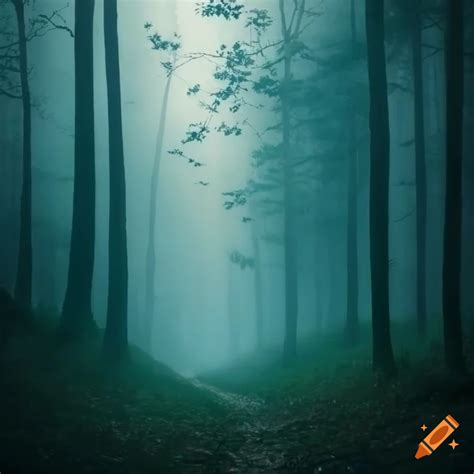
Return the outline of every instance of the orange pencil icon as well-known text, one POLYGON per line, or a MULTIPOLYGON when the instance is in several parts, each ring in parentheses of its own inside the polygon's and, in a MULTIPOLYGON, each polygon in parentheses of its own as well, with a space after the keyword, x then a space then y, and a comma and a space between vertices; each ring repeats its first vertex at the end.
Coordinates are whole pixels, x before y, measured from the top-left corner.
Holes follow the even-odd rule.
POLYGON ((419 444, 415 457, 417 459, 431 455, 454 431, 459 427, 459 423, 450 415, 449 415, 439 423, 419 444))

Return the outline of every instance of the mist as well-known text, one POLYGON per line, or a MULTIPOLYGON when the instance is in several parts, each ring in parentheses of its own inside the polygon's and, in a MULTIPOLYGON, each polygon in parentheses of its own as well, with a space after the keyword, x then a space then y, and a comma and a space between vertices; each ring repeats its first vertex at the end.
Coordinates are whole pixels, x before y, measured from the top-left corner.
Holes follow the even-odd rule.
MULTIPOLYGON (((448 373, 463 374, 456 405, 466 425, 472 422, 468 407, 472 403, 473 267, 472 237, 474 229, 473 103, 472 7, 464 1, 464 15, 445 1, 307 0, 192 1, 180 0, 85 0, 83 4, 58 0, 1 0, 0 5, 0 229, 0 287, 5 293, 5 314, 20 314, 35 327, 32 347, 49 346, 41 341, 45 330, 54 341, 53 358, 61 364, 63 346, 97 344, 94 372, 105 358, 107 371, 145 359, 158 371, 230 405, 239 397, 238 406, 292 406, 301 388, 301 406, 318 406, 304 397, 326 393, 320 382, 330 376, 328 400, 349 397, 339 385, 341 379, 355 389, 354 407, 360 390, 381 390, 392 401, 421 374, 445 365, 448 373), (21 38, 21 11, 27 36, 21 38), (411 381, 394 382, 402 374, 411 381)), ((255 468, 317 469, 325 463, 314 459, 308 464, 248 463, 255 468)), ((11 360, 27 358, 29 342, 14 329, 11 360)), ((348 460, 355 473, 383 467, 381 460, 348 460)), ((160 469, 187 472, 175 459, 160 469)), ((229 472, 233 462, 217 460, 217 472, 229 472)), ((429 413, 445 417, 443 400, 429 413)), ((241 450, 233 467, 245 473, 241 450)), ((444 372, 432 376, 442 385, 451 378, 444 372)), ((463 466, 470 453, 463 451, 456 466, 463 466)), ((206 473, 213 460, 198 464, 206 473)), ((468 443, 470 429, 465 427, 463 442, 468 443)))

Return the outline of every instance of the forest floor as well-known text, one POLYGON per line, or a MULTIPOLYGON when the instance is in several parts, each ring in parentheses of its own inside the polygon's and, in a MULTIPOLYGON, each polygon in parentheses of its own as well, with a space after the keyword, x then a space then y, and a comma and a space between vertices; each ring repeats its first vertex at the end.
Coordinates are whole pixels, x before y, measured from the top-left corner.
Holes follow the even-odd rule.
MULTIPOLYGON (((232 366, 188 380, 132 348, 130 366, 112 372, 99 363, 99 340, 85 348, 59 348, 52 329, 35 330, 12 341, 1 366, 0 431, 0 473, 138 473, 236 472, 240 473, 281 472, 386 474, 437 473, 474 473, 474 385, 472 377, 454 377, 443 373, 440 347, 432 342, 398 358, 399 374, 391 383, 376 381, 370 369, 369 354, 363 350, 343 350, 339 336, 305 342, 295 364, 283 365, 278 355, 270 351, 244 359, 232 366), (452 436, 460 445, 454 450, 445 443, 431 457, 415 460, 414 456, 418 443, 426 434, 420 428, 424 423, 430 430, 449 413, 461 424, 452 436)), ((468 342, 469 361, 472 368, 472 344, 468 342)))

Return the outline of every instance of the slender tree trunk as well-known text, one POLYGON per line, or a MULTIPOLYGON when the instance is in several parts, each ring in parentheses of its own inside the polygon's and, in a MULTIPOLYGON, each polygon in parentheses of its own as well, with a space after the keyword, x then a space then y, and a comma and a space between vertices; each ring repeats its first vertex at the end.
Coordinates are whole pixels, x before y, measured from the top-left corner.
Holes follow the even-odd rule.
POLYGON ((128 307, 128 272, 126 218, 126 190, 122 122, 120 71, 117 17, 117 0, 104 0, 104 25, 105 53, 108 105, 109 135, 110 198, 109 203, 109 263, 108 284, 107 319, 104 337, 104 356, 113 362, 120 362, 128 357, 127 311, 128 307))
MULTIPOLYGON (((351 345, 356 344, 358 337, 359 326, 358 315, 358 262, 357 217, 357 204, 358 200, 357 191, 357 118, 354 112, 350 111, 350 118, 349 143, 349 154, 348 158, 349 162, 348 172, 347 233, 347 298, 346 321, 346 336, 347 342, 351 345)), ((351 34, 353 59, 355 62, 356 56, 356 32, 355 1, 351 0, 351 34)))
POLYGON ((434 61, 433 62, 433 73, 434 103, 435 114, 436 124, 436 130, 438 137, 441 137, 443 127, 442 125, 443 115, 441 111, 440 103, 442 99, 443 94, 440 92, 441 88, 439 84, 439 72, 440 66, 438 63, 439 59, 434 61))
POLYGON ((27 40, 25 29, 25 19, 24 4, 23 0, 13 0, 17 19, 18 26, 20 61, 20 75, 22 95, 23 119, 23 158, 22 187, 20 207, 20 226, 19 245, 16 280, 15 287, 15 297, 19 303, 27 309, 31 307, 32 289, 32 196, 31 157, 31 102, 28 75, 27 40))
POLYGON ((155 280, 156 264, 155 241, 156 217, 160 166, 166 122, 170 89, 171 85, 172 75, 170 72, 166 82, 163 98, 163 102, 160 115, 151 181, 150 195, 149 214, 148 240, 146 258, 145 304, 144 323, 144 345, 146 350, 151 354, 152 346, 152 341, 153 325, 155 313, 155 280))
POLYGON ((412 45, 414 88, 415 145, 416 179, 416 221, 417 243, 417 326, 419 335, 424 336, 426 329, 426 230, 427 200, 426 177, 425 146, 424 102, 422 47, 421 5, 420 0, 415 0, 413 8, 412 45))
POLYGON ((380 0, 366 0, 366 16, 368 67, 370 99, 370 115, 369 119, 370 131, 370 241, 373 350, 373 366, 375 371, 387 376, 393 375, 395 368, 390 332, 389 298, 388 237, 389 169, 389 148, 390 140, 384 38, 384 2, 380 0))
POLYGON ((443 281, 443 312, 445 353, 446 363, 449 369, 463 371, 465 367, 462 344, 461 306, 460 300, 461 254, 462 205, 462 163, 463 141, 463 100, 464 78, 464 9, 463 0, 447 2, 448 14, 446 44, 446 123, 447 130, 446 143, 446 183, 444 237, 443 281))
POLYGON ((68 276, 66 292, 63 307, 60 330, 64 337, 79 339, 95 327, 92 314, 91 304, 92 282, 94 263, 95 229, 95 161, 93 65, 93 26, 94 0, 75 0, 75 43, 74 47, 75 69, 75 149, 73 211, 68 276))
POLYGON ((315 319, 315 329, 318 336, 322 330, 322 314, 323 310, 322 291, 322 286, 321 269, 325 267, 323 267, 323 253, 321 249, 322 245, 322 241, 320 233, 317 228, 316 232, 314 254, 314 287, 315 319))
POLYGON ((357 156, 356 133, 353 128, 356 127, 355 117, 353 116, 350 133, 350 145, 348 187, 348 194, 347 239, 347 298, 346 321, 346 338, 349 345, 353 345, 357 342, 359 333, 358 302, 358 251, 357 228, 357 156))
POLYGON ((236 288, 235 279, 235 272, 237 271, 232 263, 229 263, 228 278, 228 299, 229 343, 229 354, 231 358, 238 356, 240 347, 239 315, 239 298, 235 294, 236 288))
POLYGON ((256 330, 257 350, 261 350, 263 346, 263 316, 262 293, 261 259, 260 256, 260 247, 258 233, 255 222, 252 227, 252 238, 253 244, 255 265, 254 270, 254 284, 256 320, 256 330))
POLYGON ((281 102, 282 114, 284 177, 284 254, 285 276, 285 331, 283 352, 285 360, 290 360, 296 355, 297 335, 298 301, 297 288, 298 290, 294 220, 293 183, 291 157, 291 143, 290 102, 289 93, 291 78, 291 41, 290 34, 287 29, 284 11, 284 1, 280 0, 279 4, 281 16, 284 46, 284 72, 281 102))

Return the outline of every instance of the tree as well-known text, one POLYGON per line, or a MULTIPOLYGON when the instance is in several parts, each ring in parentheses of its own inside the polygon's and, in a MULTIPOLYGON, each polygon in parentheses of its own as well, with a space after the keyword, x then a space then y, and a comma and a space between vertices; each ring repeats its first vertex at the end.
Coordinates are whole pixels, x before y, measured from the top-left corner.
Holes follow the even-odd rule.
MULTIPOLYGON (((346 323, 346 337, 349 344, 353 344, 357 341, 358 335, 358 252, 357 217, 357 119, 355 112, 354 101, 350 100, 352 107, 350 114, 348 158, 349 165, 348 170, 347 215, 347 296, 346 323)), ((355 61, 356 57, 356 44, 357 38, 356 23, 355 0, 351 0, 351 32, 352 60, 355 61)))
POLYGON ((259 237, 256 222, 253 222, 252 229, 252 243, 254 255, 254 292, 255 300, 256 322, 256 337, 257 345, 256 343, 257 350, 261 350, 263 346, 263 318, 264 314, 263 310, 262 291, 262 266, 259 237))
POLYGON ((391 377, 395 370, 390 331, 389 298, 388 217, 389 179, 389 150, 390 140, 384 38, 384 2, 377 0, 366 0, 366 23, 370 108, 369 120, 370 134, 370 227, 369 231, 370 239, 372 319, 373 345, 373 366, 375 371, 391 377))
POLYGON ((75 43, 74 47, 75 69, 75 141, 73 209, 68 277, 59 331, 67 338, 80 339, 94 327, 91 305, 92 282, 94 263, 95 225, 95 165, 93 59, 93 28, 94 0, 75 0, 75 43))
MULTIPOLYGON (((145 275, 144 341, 145 349, 151 352, 151 348, 154 318, 155 314, 155 284, 156 262, 155 241, 156 221, 159 174, 163 148, 170 90, 173 76, 173 70, 176 60, 176 54, 180 47, 180 42, 163 42, 160 36, 156 34, 148 36, 154 50, 171 50, 172 54, 172 61, 165 64, 165 69, 167 73, 167 78, 163 95, 163 101, 160 114, 151 178, 149 210, 148 239, 146 256, 145 275)), ((152 27, 151 23, 147 23, 145 27, 147 31, 152 27)))
POLYGON ((109 260, 107 310, 107 319, 104 337, 104 355, 113 362, 119 362, 127 358, 128 352, 127 319, 128 293, 128 271, 127 248, 126 215, 126 190, 122 125, 120 73, 117 16, 117 0, 104 0, 104 28, 106 72, 108 104, 109 139, 110 195, 109 204, 109 260))
POLYGON ((297 334, 298 299, 297 262, 294 209, 293 172, 291 160, 291 151, 290 94, 291 68, 293 55, 291 51, 292 43, 300 35, 301 21, 305 8, 305 0, 296 3, 294 14, 297 14, 297 20, 294 26, 293 22, 287 23, 284 4, 284 0, 279 0, 280 15, 283 43, 284 69, 282 81, 281 107, 282 111, 282 146, 284 165, 284 252, 285 278, 285 319, 284 358, 288 360, 296 356, 297 334))
MULTIPOLYGON (((211 132, 211 118, 219 113, 230 102, 229 111, 234 114, 252 104, 252 95, 259 94, 275 100, 275 110, 281 118, 278 123, 265 130, 276 134, 277 145, 263 145, 261 156, 273 161, 278 169, 268 175, 273 183, 249 183, 245 188, 223 193, 229 199, 224 202, 224 207, 228 209, 247 203, 248 197, 258 191, 278 188, 284 194, 278 205, 283 216, 285 291, 285 337, 283 351, 285 360, 292 358, 296 352, 298 299, 296 232, 296 177, 294 158, 295 145, 291 135, 295 125, 291 115, 294 99, 301 86, 301 80, 295 80, 292 73, 292 63, 296 57, 307 60, 311 57, 309 50, 302 42, 301 35, 316 14, 312 9, 306 7, 306 0, 297 0, 291 4, 291 8, 287 16, 285 1, 279 1, 281 37, 274 42, 263 44, 261 34, 274 22, 265 9, 255 9, 245 11, 246 27, 255 31, 256 39, 245 41, 236 41, 231 46, 223 44, 213 53, 183 53, 172 70, 176 70, 194 60, 208 58, 217 65, 213 77, 224 84, 216 91, 209 93, 210 102, 200 102, 209 115, 206 120, 190 124, 182 143, 202 143, 211 132), (309 18, 309 23, 302 20, 309 18), (273 50, 274 56, 269 55, 273 50)), ((238 20, 244 7, 236 2, 224 0, 218 3, 209 2, 199 4, 197 10, 203 17, 222 17, 228 20, 238 20)), ((227 136, 240 136, 243 130, 239 123, 231 126, 223 122, 214 130, 227 136)), ((181 149, 176 148, 168 152, 172 155, 186 159, 192 166, 202 166, 201 162, 186 155, 181 149)), ((158 49, 166 49, 171 43, 157 35, 153 37, 158 49)), ((197 84, 188 90, 188 96, 202 92, 197 84)), ((241 124, 250 127, 246 118, 241 124)))
POLYGON ((18 27, 19 62, 23 116, 23 162, 20 213, 20 227, 19 246, 16 281, 15 286, 15 298, 26 308, 31 307, 32 285, 32 198, 31 165, 31 101, 28 74, 27 39, 25 28, 25 12, 23 0, 12 0, 15 9, 18 27))
POLYGON ((31 138, 31 116, 34 105, 31 95, 29 83, 28 44, 31 40, 43 36, 50 31, 57 29, 65 30, 73 37, 72 31, 64 23, 59 10, 55 10, 50 15, 38 14, 29 19, 27 32, 25 17, 25 5, 29 3, 24 0, 0 0, 0 7, 11 3, 15 12, 17 31, 11 31, 12 17, 7 13, 0 17, 1 24, 0 28, 2 40, 0 59, 0 94, 10 99, 19 99, 22 103, 23 126, 22 135, 22 177, 20 207, 20 220, 19 245, 15 286, 14 292, 16 300, 26 309, 30 309, 32 302, 32 269, 33 265, 32 244, 32 161, 31 138), (55 22, 58 16, 63 24, 55 22))
MULTIPOLYGON (((240 314, 239 307, 239 295, 236 295, 235 274, 233 270, 233 266, 239 267, 243 272, 247 268, 251 269, 251 270, 255 268, 255 259, 252 257, 248 257, 236 250, 229 253, 229 261, 230 261, 228 277, 228 304, 229 338, 229 351, 231 357, 238 355, 240 347, 240 339, 239 318, 240 314)), ((236 291, 239 291, 238 286, 236 291)))
POLYGON ((426 223, 427 205, 426 172, 425 147, 424 104, 422 45, 421 0, 417 0, 409 7, 412 13, 411 36, 413 70, 414 92, 415 143, 416 196, 416 225, 417 247, 417 327, 420 335, 424 335, 426 328, 426 223))
POLYGON ((452 370, 462 371, 466 368, 463 355, 460 294, 461 262, 462 197, 462 163, 463 141, 463 105, 464 71, 464 4, 463 0, 447 2, 446 62, 446 184, 445 207, 443 272, 443 310, 445 357, 448 368, 452 370))

